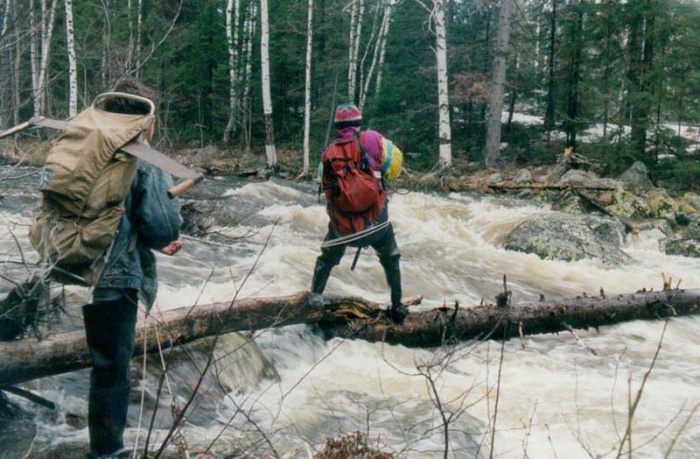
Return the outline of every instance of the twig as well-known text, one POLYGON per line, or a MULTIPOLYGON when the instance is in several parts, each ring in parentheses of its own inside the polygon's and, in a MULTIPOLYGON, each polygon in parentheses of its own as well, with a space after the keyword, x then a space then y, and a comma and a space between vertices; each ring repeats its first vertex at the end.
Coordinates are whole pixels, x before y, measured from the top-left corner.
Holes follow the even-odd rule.
POLYGON ((14 386, 8 386, 0 388, 0 390, 5 391, 24 398, 41 406, 54 410, 56 409, 55 403, 45 398, 35 394, 27 390, 14 386))
MULTIPOLYGON (((660 352, 669 320, 668 317, 664 322, 663 330, 651 363, 644 375, 639 389, 634 400, 630 404, 628 419, 628 425, 624 435, 621 440, 617 455, 618 458, 622 455, 622 451, 626 442, 629 442, 630 451, 632 446, 631 438, 632 432, 632 422, 643 393, 646 384, 654 367, 660 352)), ((630 384, 631 382, 631 375, 630 377, 630 384)))

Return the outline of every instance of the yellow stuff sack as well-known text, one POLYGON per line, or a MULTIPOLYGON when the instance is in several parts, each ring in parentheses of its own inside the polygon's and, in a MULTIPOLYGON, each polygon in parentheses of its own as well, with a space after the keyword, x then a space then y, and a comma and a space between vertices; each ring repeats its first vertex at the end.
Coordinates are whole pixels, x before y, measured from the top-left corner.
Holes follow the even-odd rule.
POLYGON ((403 161, 403 154, 401 150, 388 139, 384 138, 382 142, 382 161, 381 172, 384 178, 388 180, 392 180, 398 177, 402 171, 403 161))

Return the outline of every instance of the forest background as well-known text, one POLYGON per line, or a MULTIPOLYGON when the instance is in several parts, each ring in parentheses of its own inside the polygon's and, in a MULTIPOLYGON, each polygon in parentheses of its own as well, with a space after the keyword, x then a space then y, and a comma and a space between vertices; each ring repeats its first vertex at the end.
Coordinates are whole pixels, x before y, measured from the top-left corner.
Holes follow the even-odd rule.
POLYGON ((180 0, 108 0, 74 3, 70 0, 0 0, 0 130, 38 116, 69 118, 122 77, 137 78, 158 89, 158 147, 167 152, 215 145, 232 162, 263 157, 268 167, 276 167, 280 150, 309 174, 331 135, 333 109, 338 103, 353 101, 363 108, 364 127, 379 130, 403 149, 408 167, 419 171, 461 163, 534 165, 553 163, 566 146, 603 163, 611 176, 639 160, 649 167, 652 179, 683 188, 697 187, 700 179, 697 138, 700 113, 700 3, 695 0, 499 0, 180 0), (534 115, 537 123, 516 123, 515 113, 534 115), (599 135, 591 138, 584 135, 595 126, 599 135), (659 161, 670 156, 676 161, 659 161))

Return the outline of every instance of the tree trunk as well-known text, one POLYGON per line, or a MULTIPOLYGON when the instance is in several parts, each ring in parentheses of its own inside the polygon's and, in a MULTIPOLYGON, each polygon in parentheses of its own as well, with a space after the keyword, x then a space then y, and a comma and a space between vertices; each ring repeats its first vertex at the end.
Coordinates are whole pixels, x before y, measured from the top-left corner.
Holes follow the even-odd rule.
MULTIPOLYGON (((320 321, 331 323, 339 319, 338 314, 348 314, 357 317, 367 317, 380 311, 379 305, 357 297, 324 296, 303 292, 284 297, 256 298, 173 309, 148 319, 139 321, 135 338, 136 346, 135 355, 143 354, 144 334, 148 344, 148 352, 157 352, 159 344, 156 335, 156 323, 161 341, 160 346, 167 347, 179 346, 200 338, 242 330, 253 330, 304 323, 316 323, 320 321)), ((83 331, 56 334, 41 341, 32 338, 0 343, 0 387, 10 385, 37 378, 81 369, 90 366, 90 359, 83 331)))
POLYGON ((253 46, 253 42, 256 31, 256 23, 255 18, 257 17, 256 2, 250 2, 246 10, 246 16, 244 28, 244 45, 243 45, 245 56, 245 66, 243 78, 242 110, 244 118, 243 122, 245 142, 245 154, 246 158, 250 151, 251 139, 251 126, 252 122, 251 109, 252 66, 253 46))
POLYGON ((361 36, 362 26, 364 18, 364 0, 359 0, 359 2, 353 2, 351 13, 350 33, 349 44, 349 56, 348 79, 348 101, 355 102, 356 96, 356 84, 358 68, 358 60, 361 36))
POLYGON ((277 164, 277 159, 274 141, 274 133, 272 115, 272 106, 270 80, 269 61, 269 31, 268 4, 267 0, 261 0, 260 4, 261 12, 261 63, 262 69, 261 73, 262 83, 263 105, 266 139, 265 149, 266 149, 267 164, 269 168, 274 168, 277 164))
POLYGON ((68 113, 70 118, 74 117, 77 113, 77 69, 74 38, 73 9, 72 0, 65 0, 66 30, 66 39, 69 68, 69 102, 68 113))
POLYGON ((436 44, 437 75, 438 87, 439 125, 439 164, 443 167, 451 167, 452 163, 451 138, 450 111, 448 92, 448 77, 444 6, 444 0, 436 0, 433 15, 433 19, 435 24, 436 44))
POLYGON ((39 85, 39 68, 37 46, 37 28, 38 30, 34 1, 30 0, 29 5, 29 48, 32 89, 33 111, 34 116, 41 116, 39 85))
MULTIPOLYGON (((9 113, 12 105, 11 96, 11 78, 4 77, 0 82, 0 129, 4 129, 9 125, 8 120, 5 116, 5 113, 9 113)), ((11 0, 6 0, 0 3, 0 10, 2 13, 2 25, 0 28, 0 39, 4 38, 8 33, 8 26, 12 9, 11 0)), ((11 46, 7 45, 0 48, 0 68, 7 69, 11 69, 12 55, 11 50, 11 46)), ((6 74, 11 74, 7 70, 6 74)))
POLYGON ((15 43, 15 53, 13 57, 13 62, 12 66, 13 72, 13 87, 12 91, 13 105, 13 124, 16 125, 20 123, 21 93, 21 67, 22 45, 23 41, 21 38, 21 34, 18 19, 17 6, 15 2, 15 7, 12 11, 13 22, 16 24, 14 37, 15 43))
POLYGON ((142 64, 141 56, 142 52, 142 41, 143 15, 143 0, 138 0, 137 5, 137 23, 136 38, 135 61, 135 77, 138 78, 140 77, 140 71, 142 64))
POLYGON ((566 68, 567 79, 566 80, 566 92, 567 114, 564 124, 564 130, 566 134, 566 146, 576 148, 578 144, 576 140, 580 122, 581 100, 580 90, 582 57, 583 49, 583 33, 584 13, 583 6, 580 1, 577 5, 572 5, 569 17, 566 22, 568 35, 567 40, 569 44, 566 55, 564 57, 567 63, 566 68))
POLYGON ((303 152, 303 165, 302 176, 309 177, 309 166, 310 148, 309 144, 310 130, 311 102, 311 72, 313 49, 313 0, 308 0, 307 27, 306 55, 305 68, 305 91, 304 114, 303 152))
POLYGON ((229 143, 231 135, 235 130, 237 109, 239 103, 237 93, 238 76, 237 72, 238 64, 238 47, 240 0, 228 0, 226 10, 226 33, 228 56, 229 88, 229 119, 223 135, 223 143, 229 143))
POLYGON ((511 0, 501 0, 496 47, 493 63, 491 82, 490 101, 485 150, 484 154, 485 160, 487 166, 494 166, 500 157, 501 129, 502 124, 501 120, 503 103, 505 81, 506 75, 506 60, 509 43, 511 24, 511 0))
POLYGON ((371 81, 375 71, 377 72, 377 86, 380 81, 380 70, 378 67, 382 63, 385 50, 385 45, 389 29, 389 25, 391 17, 391 3, 387 1, 384 10, 383 16, 375 44, 373 57, 363 85, 361 87, 359 107, 363 108, 367 98, 371 81))
MULTIPOLYGON (((398 326, 384 319, 381 306, 361 298, 314 294, 303 292, 283 297, 257 298, 174 309, 164 312, 157 317, 141 320, 137 326, 135 356, 143 353, 144 337, 147 343, 147 352, 158 352, 158 335, 161 347, 178 346, 200 338, 236 331, 278 327, 302 323, 319 323, 327 337, 343 337, 427 347, 439 346, 447 341, 512 337, 595 327, 633 320, 650 319, 699 313, 700 289, 676 290, 618 295, 613 298, 593 297, 516 304, 506 307, 487 305, 465 308, 456 306, 452 308, 443 307, 409 314, 402 325, 398 326)), ((0 387, 88 367, 90 360, 83 332, 77 331, 52 336, 42 341, 31 339, 0 343, 0 387)), ((421 296, 404 300, 404 304, 415 304, 421 301, 421 296)))
POLYGON ((381 87, 383 64, 384 64, 386 49, 387 38, 389 33, 389 29, 391 24, 392 6, 392 2, 388 0, 385 9, 385 27, 383 35, 383 38, 380 49, 380 53, 378 63, 377 76, 375 88, 375 95, 379 94, 381 87))
POLYGON ((57 0, 52 0, 49 12, 44 10, 44 4, 42 1, 42 29, 41 52, 38 89, 40 97, 40 113, 45 114, 47 108, 48 92, 48 72, 51 46, 57 6, 57 0))
POLYGON ((549 44, 548 63, 547 99, 544 123, 544 130, 549 131, 554 129, 556 111, 555 104, 556 103, 555 96, 556 87, 555 76, 555 57, 557 46, 556 38, 557 12, 557 0, 552 0, 552 10, 550 16, 549 44))
POLYGON ((630 27, 629 51, 630 55, 630 66, 628 74, 630 107, 630 146, 632 156, 639 159, 646 159, 646 141, 652 97, 651 92, 651 75, 653 55, 653 34, 655 18, 652 0, 646 0, 638 4, 634 12, 630 27))
POLYGON ((419 347, 435 347, 446 343, 474 339, 492 339, 511 338, 520 336, 594 328, 634 320, 652 320, 674 316, 700 313, 700 289, 689 290, 671 290, 620 295, 613 298, 597 297, 586 297, 566 300, 519 304, 501 308, 491 305, 466 308, 459 307, 434 309, 430 311, 409 314, 401 327, 383 322, 370 322, 361 327, 356 324, 339 324, 323 327, 326 338, 341 337, 360 339, 372 342, 384 342, 419 347))

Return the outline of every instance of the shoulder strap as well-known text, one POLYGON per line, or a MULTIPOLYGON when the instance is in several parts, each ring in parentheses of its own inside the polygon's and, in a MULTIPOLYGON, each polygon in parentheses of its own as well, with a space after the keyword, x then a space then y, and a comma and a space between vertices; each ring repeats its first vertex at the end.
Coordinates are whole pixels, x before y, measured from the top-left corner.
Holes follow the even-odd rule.
POLYGON ((361 161, 362 167, 372 171, 367 152, 362 143, 362 132, 358 132, 354 139, 356 140, 358 147, 361 153, 361 161))

